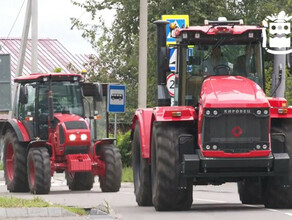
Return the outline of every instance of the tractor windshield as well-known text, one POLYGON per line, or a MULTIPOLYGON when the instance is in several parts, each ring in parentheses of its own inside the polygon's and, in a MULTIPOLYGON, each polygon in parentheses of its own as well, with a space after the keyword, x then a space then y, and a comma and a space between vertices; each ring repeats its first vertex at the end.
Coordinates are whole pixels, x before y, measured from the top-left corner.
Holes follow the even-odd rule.
POLYGON ((254 81, 263 88, 263 75, 262 62, 261 45, 258 41, 254 43, 240 44, 224 44, 213 46, 215 45, 201 45, 203 44, 196 45, 182 46, 178 47, 178 66, 179 79, 176 83, 176 87, 177 91, 181 86, 180 98, 178 97, 180 92, 175 92, 175 103, 178 104, 179 98, 183 103, 179 103, 186 105, 195 105, 198 101, 202 83, 205 77, 209 76, 224 75, 229 75, 242 76, 250 79, 254 81))
MULTIPOLYGON (((74 114, 82 116, 84 116, 84 114, 82 98, 81 90, 80 86, 78 82, 73 82, 66 81, 62 82, 52 82, 52 88, 54 108, 54 112, 57 113, 63 113, 74 114)), ((43 83, 39 85, 39 109, 41 112, 44 111, 48 111, 48 96, 49 84, 47 83, 43 83)))

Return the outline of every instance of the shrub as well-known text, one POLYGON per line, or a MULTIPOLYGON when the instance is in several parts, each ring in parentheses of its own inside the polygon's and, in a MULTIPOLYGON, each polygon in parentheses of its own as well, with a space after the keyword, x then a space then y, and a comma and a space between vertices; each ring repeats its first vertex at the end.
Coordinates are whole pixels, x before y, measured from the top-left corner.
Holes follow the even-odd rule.
POLYGON ((131 141, 130 139, 131 131, 129 131, 124 134, 120 133, 118 133, 117 138, 117 146, 119 147, 122 159, 122 161, 123 167, 127 167, 131 166, 131 159, 132 161, 131 152, 131 141))

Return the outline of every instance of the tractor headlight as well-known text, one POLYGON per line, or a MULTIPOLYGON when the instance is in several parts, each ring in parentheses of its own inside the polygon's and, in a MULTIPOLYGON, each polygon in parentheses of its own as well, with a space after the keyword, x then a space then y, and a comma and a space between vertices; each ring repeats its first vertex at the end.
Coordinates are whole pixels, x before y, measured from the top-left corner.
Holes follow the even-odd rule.
POLYGON ((87 139, 87 134, 81 134, 80 138, 81 138, 82 141, 86 141, 87 139))
POLYGON ((75 141, 76 139, 76 135, 74 134, 70 134, 69 137, 70 142, 71 141, 75 141))

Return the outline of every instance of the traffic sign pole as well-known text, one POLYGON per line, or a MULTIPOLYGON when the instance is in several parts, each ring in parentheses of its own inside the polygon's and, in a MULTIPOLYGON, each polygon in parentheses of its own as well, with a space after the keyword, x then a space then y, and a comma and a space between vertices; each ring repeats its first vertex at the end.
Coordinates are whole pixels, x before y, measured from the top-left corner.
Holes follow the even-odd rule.
POLYGON ((125 85, 108 85, 107 102, 107 111, 111 113, 114 113, 115 117, 114 126, 114 133, 115 143, 116 145, 117 131, 117 113, 123 113, 125 112, 126 94, 126 89, 125 85))
POLYGON ((114 128, 114 132, 115 146, 117 143, 116 139, 117 137, 117 113, 115 113, 115 117, 114 128))

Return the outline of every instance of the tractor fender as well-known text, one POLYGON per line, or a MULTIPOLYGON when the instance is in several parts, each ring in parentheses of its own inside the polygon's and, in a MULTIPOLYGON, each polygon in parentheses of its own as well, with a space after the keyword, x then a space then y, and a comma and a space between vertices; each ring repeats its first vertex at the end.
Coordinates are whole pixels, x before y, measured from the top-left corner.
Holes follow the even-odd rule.
POLYGON ((103 145, 113 145, 115 140, 117 139, 111 138, 105 138, 94 142, 91 146, 91 147, 90 151, 94 158, 97 156, 98 156, 98 149, 103 145))
POLYGON ((35 140, 30 142, 29 141, 28 148, 26 149, 30 150, 28 149, 33 148, 46 147, 48 150, 50 157, 52 156, 52 148, 51 144, 50 144, 45 140, 35 140))
POLYGON ((150 153, 151 137, 152 125, 154 117, 153 116, 153 108, 146 108, 144 109, 137 109, 134 116, 131 128, 131 138, 133 141, 133 136, 136 124, 137 120, 138 121, 140 129, 140 140, 142 156, 144 158, 150 158, 150 153))
POLYGON ((8 120, 4 125, 2 131, 2 136, 5 135, 5 134, 8 129, 12 129, 15 132, 19 142, 28 142, 30 141, 30 137, 26 129, 22 123, 19 120, 15 119, 10 119, 12 120, 8 120))
POLYGON ((162 107, 157 107, 153 108, 153 113, 155 122, 156 121, 163 122, 182 121, 193 121, 197 119, 197 114, 194 108, 190 106, 164 106, 162 107))

